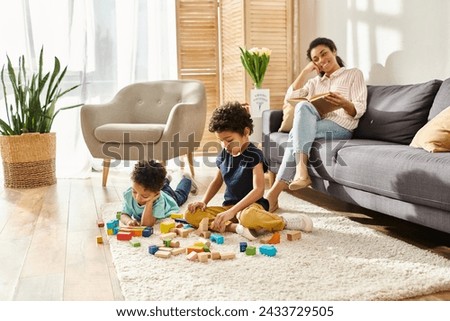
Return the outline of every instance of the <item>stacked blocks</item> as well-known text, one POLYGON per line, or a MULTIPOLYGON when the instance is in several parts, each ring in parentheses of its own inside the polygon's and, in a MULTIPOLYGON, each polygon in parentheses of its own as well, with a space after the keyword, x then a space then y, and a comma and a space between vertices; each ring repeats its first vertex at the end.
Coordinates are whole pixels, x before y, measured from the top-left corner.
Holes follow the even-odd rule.
POLYGON ((118 234, 119 230, 119 220, 115 219, 107 222, 106 227, 107 225, 107 234, 110 235, 114 235, 118 234))
POLYGON ((175 221, 171 220, 169 221, 165 221, 160 223, 160 230, 162 234, 167 233, 169 233, 172 228, 175 228, 175 221))

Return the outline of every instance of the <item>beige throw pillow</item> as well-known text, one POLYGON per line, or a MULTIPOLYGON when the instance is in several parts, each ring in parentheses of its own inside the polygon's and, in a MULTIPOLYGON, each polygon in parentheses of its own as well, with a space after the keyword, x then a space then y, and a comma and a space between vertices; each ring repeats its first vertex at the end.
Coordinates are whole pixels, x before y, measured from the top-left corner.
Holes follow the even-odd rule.
POLYGON ((283 118, 282 123, 278 131, 281 132, 288 132, 292 129, 294 116, 295 107, 290 104, 286 102, 283 106, 283 118))
POLYGON ((429 152, 450 152, 450 106, 449 106, 432 119, 418 131, 411 142, 410 146, 418 148, 422 148, 429 152))

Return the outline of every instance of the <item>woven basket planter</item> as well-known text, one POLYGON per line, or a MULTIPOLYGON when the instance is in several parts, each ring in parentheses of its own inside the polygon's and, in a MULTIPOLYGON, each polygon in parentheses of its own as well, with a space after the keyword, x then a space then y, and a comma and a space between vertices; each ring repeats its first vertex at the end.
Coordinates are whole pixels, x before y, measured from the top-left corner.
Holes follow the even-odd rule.
POLYGON ((8 136, 0 136, 1 155, 3 160, 4 178, 4 186, 8 188, 32 188, 52 185, 56 183, 55 167, 56 147, 56 137, 55 133, 47 133, 43 134, 37 133, 8 136))

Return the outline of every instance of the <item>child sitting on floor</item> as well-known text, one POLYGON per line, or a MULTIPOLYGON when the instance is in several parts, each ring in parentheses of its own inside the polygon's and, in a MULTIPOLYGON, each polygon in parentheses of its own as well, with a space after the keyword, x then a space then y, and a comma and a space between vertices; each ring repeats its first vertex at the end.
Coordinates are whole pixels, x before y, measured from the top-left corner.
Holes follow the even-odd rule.
POLYGON ((216 137, 222 142, 223 148, 215 161, 218 169, 204 196, 202 201, 190 203, 184 217, 190 224, 197 227, 203 218, 209 218, 211 229, 220 232, 228 231, 237 233, 251 240, 255 240, 259 232, 266 231, 273 232, 283 230, 284 228, 296 230, 311 231, 313 226, 312 221, 307 215, 301 214, 289 217, 278 215, 268 212, 269 204, 263 196, 265 188, 264 174, 267 170, 267 166, 264 161, 262 151, 249 141, 249 136, 253 130, 253 122, 246 108, 237 102, 231 102, 216 108, 209 123, 209 131, 215 133, 216 137), (222 206, 207 207, 208 203, 219 190, 224 182, 226 187, 222 206))
POLYGON ((190 192, 196 194, 197 186, 188 173, 184 174, 175 191, 170 186, 170 181, 166 176, 167 173, 164 165, 154 160, 148 161, 139 161, 135 166, 131 176, 132 186, 123 193, 124 198, 121 219, 122 223, 129 226, 135 226, 139 225, 146 226, 153 226, 158 219, 169 217, 173 213, 179 212, 179 206, 185 203, 190 192))

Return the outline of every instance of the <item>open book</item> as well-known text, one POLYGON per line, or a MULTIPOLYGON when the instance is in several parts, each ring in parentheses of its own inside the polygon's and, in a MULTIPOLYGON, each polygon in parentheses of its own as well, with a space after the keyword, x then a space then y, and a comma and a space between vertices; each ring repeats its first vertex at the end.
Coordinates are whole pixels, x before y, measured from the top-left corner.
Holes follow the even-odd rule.
POLYGON ((318 94, 313 96, 308 100, 306 97, 289 99, 287 100, 290 104, 294 106, 299 102, 304 101, 308 101, 315 106, 316 109, 319 113, 322 116, 337 109, 342 108, 339 106, 337 106, 327 101, 325 98, 327 96, 331 93, 328 92, 326 93, 318 94))

